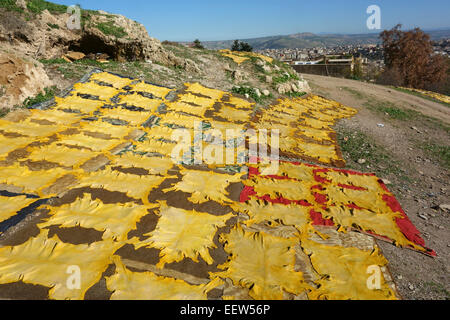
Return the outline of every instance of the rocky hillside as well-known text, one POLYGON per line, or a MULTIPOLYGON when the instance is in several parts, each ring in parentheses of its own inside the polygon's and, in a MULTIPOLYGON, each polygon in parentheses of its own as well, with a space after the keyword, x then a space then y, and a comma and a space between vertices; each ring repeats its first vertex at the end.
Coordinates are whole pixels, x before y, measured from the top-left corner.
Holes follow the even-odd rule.
POLYGON ((186 82, 199 82, 206 86, 242 94, 263 105, 282 95, 300 95, 309 88, 289 66, 276 61, 270 63, 253 56, 243 63, 239 64, 217 51, 191 48, 174 43, 162 43, 158 40, 150 37, 144 26, 123 16, 100 11, 81 10, 81 30, 71 30, 66 26, 71 14, 67 13, 67 7, 40 0, 1 0, 0 5, 0 49, 3 53, 0 67, 4 76, 0 80, 0 109, 9 110, 24 103, 28 104, 49 98, 77 81, 86 73, 95 68, 140 78, 158 84, 169 86, 176 86, 186 82), (12 79, 23 78, 32 90, 19 88, 12 79), (20 66, 24 64, 28 65, 26 73, 34 73, 32 77, 26 76, 20 66))
POLYGON ((68 22, 72 16, 67 11, 67 6, 57 5, 41 0, 7 0, 0 3, 0 42, 3 49, 22 53, 28 56, 39 59, 48 59, 59 58, 69 50, 78 51, 88 54, 101 52, 107 54, 112 58, 119 61, 136 60, 151 60, 170 65, 183 65, 184 61, 178 59, 164 49, 159 41, 149 36, 144 26, 123 16, 99 11, 81 10, 80 29, 68 29, 68 22))

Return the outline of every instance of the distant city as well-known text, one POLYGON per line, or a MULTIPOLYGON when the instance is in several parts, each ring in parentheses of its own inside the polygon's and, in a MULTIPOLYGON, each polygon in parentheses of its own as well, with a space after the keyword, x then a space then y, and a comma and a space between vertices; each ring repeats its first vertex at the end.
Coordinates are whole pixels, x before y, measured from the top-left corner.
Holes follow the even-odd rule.
MULTIPOLYGON (((257 50, 257 52, 274 58, 286 62, 294 64, 316 64, 323 60, 324 56, 342 56, 362 58, 366 64, 369 61, 382 63, 384 57, 382 45, 378 43, 378 44, 362 44, 353 45, 313 47, 314 48, 296 48, 292 49, 288 48, 278 49, 271 49, 257 50)), ((450 57, 450 38, 432 42, 435 54, 439 54, 450 57)))
MULTIPOLYGON (((354 74, 356 63, 360 68, 361 77, 369 81, 374 81, 376 77, 384 67, 384 52, 381 43, 374 43, 372 44, 352 44, 336 46, 321 46, 310 48, 296 48, 270 49, 256 50, 257 52, 290 64, 300 73, 309 73, 321 75, 349 77, 354 74)), ((433 52, 450 58, 450 39, 443 39, 433 42, 433 52)))

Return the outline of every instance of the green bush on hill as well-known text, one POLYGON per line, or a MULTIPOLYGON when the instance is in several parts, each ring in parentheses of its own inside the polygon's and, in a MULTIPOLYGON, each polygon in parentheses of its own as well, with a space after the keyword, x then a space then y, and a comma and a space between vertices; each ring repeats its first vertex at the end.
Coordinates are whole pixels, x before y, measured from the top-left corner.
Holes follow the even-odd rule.
POLYGON ((14 11, 22 13, 25 11, 22 8, 18 7, 15 0, 1 0, 0 3, 0 7, 3 8, 4 8, 10 11, 14 11))
POLYGON ((114 21, 107 21, 109 22, 100 23, 96 24, 95 27, 100 30, 103 34, 115 36, 117 38, 122 38, 128 35, 125 31, 124 28, 114 25, 114 21))
POLYGON ((55 86, 49 88, 45 88, 45 93, 39 93, 37 96, 28 98, 24 101, 23 106, 24 108, 28 108, 36 104, 41 103, 47 101, 51 99, 55 96, 57 89, 55 86))
POLYGON ((253 51, 253 47, 247 43, 245 42, 240 42, 239 40, 235 40, 232 46, 231 51, 247 52, 251 52, 253 51))
POLYGON ((49 2, 42 0, 29 0, 27 3, 27 7, 29 11, 38 14, 45 10, 47 10, 52 13, 66 13, 68 7, 64 5, 61 5, 49 2))

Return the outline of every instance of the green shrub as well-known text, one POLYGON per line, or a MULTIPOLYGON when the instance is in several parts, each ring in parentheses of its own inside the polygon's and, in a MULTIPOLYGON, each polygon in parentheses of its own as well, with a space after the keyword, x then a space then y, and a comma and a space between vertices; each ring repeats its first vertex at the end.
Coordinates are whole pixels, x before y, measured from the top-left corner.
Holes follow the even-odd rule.
POLYGON ((288 74, 284 74, 280 76, 275 76, 271 79, 273 79, 273 84, 279 84, 288 82, 291 78, 292 77, 288 74))
POLYGON ((254 88, 246 87, 233 87, 232 92, 238 94, 245 95, 247 94, 254 100, 258 103, 260 103, 265 99, 270 98, 270 96, 265 96, 263 95, 259 96, 254 88))
POLYGON ((49 2, 42 0, 29 0, 27 4, 27 7, 29 11, 33 13, 38 14, 45 10, 47 10, 52 13, 66 13, 68 7, 64 5, 61 5, 49 2))
POLYGON ((202 44, 199 39, 197 39, 193 42, 194 46, 193 47, 197 49, 205 49, 203 45, 202 44))
POLYGON ((48 26, 53 29, 60 29, 58 25, 50 23, 47 23, 48 26))
POLYGON ((45 93, 39 93, 37 96, 28 98, 24 101, 23 106, 24 108, 28 108, 36 104, 41 103, 47 101, 51 99, 55 96, 57 88, 54 86, 49 88, 45 88, 45 93))
POLYGON ((231 51, 247 52, 251 52, 253 51, 253 47, 247 43, 245 42, 240 42, 239 40, 235 40, 231 48, 231 51))
POLYGON ((39 60, 42 64, 46 65, 61 64, 65 63, 69 63, 69 62, 62 58, 58 58, 54 59, 43 59, 39 60))
POLYGON ((16 1, 17 0, 1 0, 0 3, 0 7, 3 8, 4 8, 10 11, 15 11, 21 13, 25 12, 24 11, 23 9, 17 6, 16 1))
POLYGON ((125 31, 124 28, 118 26, 114 24, 114 21, 109 21, 102 23, 98 23, 95 27, 100 30, 103 34, 107 35, 111 35, 117 38, 122 38, 128 35, 125 31))
POLYGON ((307 94, 306 92, 289 92, 287 93, 286 94, 286 95, 292 98, 301 97, 307 94))

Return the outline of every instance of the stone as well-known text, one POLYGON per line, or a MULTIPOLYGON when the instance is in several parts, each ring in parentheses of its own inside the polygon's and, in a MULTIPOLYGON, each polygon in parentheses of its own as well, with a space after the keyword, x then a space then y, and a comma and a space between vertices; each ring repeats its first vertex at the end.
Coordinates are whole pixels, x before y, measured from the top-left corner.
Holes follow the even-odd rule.
POLYGON ((4 91, 4 95, 0 97, 0 109, 10 109, 15 106, 20 105, 29 97, 33 97, 44 92, 44 89, 53 85, 52 81, 51 81, 40 63, 30 58, 20 58, 10 53, 4 53, 0 52, 0 87, 2 87, 4 91))
POLYGON ((65 55, 61 57, 63 58, 62 59, 69 63, 72 63, 72 60, 65 56, 65 55))
POLYGON ((106 60, 110 59, 110 56, 107 54, 105 53, 101 53, 97 55, 97 59, 100 60, 106 60))
POLYGON ((450 205, 448 204, 442 204, 438 206, 440 207, 439 208, 442 210, 447 211, 449 212, 450 210, 450 205))
POLYGON ((17 7, 18 7, 25 10, 26 8, 27 10, 27 5, 26 0, 16 0, 16 3, 17 7))
POLYGON ((364 159, 359 159, 358 162, 360 164, 365 164, 366 162, 366 160, 364 159))
POLYGON ((289 83, 282 83, 277 86, 277 92, 280 94, 285 94, 291 91, 291 87, 289 83))
POLYGON ((302 79, 303 80, 298 80, 296 84, 297 88, 298 88, 299 92, 303 92, 310 93, 311 91, 311 89, 307 81, 302 79))
POLYGON ((270 95, 270 91, 266 89, 267 90, 263 90, 262 93, 263 95, 268 96, 270 95))
POLYGON ((80 60, 84 58, 85 58, 86 55, 84 53, 80 52, 78 52, 70 51, 66 53, 65 56, 66 57, 71 60, 74 61, 80 60))
POLYGON ((266 75, 265 80, 266 83, 272 83, 273 81, 273 77, 268 75, 266 75))
POLYGON ((416 127, 413 126, 410 128, 420 134, 422 134, 422 132, 416 127))
POLYGON ((262 66, 262 67, 264 71, 269 73, 272 72, 271 68, 269 66, 265 65, 262 66))
POLYGON ((257 88, 254 89, 256 95, 259 97, 261 97, 262 94, 261 93, 259 89, 257 88))
POLYGON ((429 219, 426 215, 422 214, 417 215, 424 220, 427 221, 429 220, 427 219, 429 219))
POLYGON ((199 68, 192 60, 178 57, 164 48, 159 40, 150 37, 145 27, 141 24, 116 14, 102 15, 97 12, 91 14, 89 19, 82 30, 72 30, 67 27, 67 22, 70 16, 68 13, 52 14, 48 10, 44 10, 34 18, 29 20, 7 11, 0 11, 0 48, 9 52, 18 52, 34 59, 52 59, 61 57, 69 51, 77 51, 87 55, 91 53, 95 54, 99 51, 109 55, 109 58, 119 61, 144 61, 149 60, 167 66, 181 67, 189 72, 200 72, 199 68), (113 23, 121 32, 114 34, 105 34, 96 27, 102 23, 113 23), (48 30, 48 23, 59 27, 48 30))
POLYGON ((232 75, 233 79, 239 82, 244 80, 244 76, 242 72, 238 70, 236 70, 232 72, 232 75))

